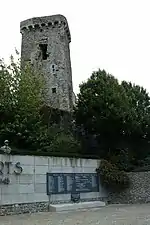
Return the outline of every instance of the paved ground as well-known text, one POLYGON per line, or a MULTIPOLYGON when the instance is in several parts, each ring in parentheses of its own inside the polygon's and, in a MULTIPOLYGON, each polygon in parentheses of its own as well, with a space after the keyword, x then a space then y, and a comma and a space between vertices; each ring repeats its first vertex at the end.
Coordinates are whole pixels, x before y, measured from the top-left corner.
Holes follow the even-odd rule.
POLYGON ((0 217, 0 225, 98 225, 96 224, 104 225, 108 225, 112 224, 119 225, 145 225, 150 224, 150 204, 146 204, 144 205, 116 205, 104 207, 100 209, 84 211, 53 213, 41 213, 29 215, 8 216, 4 217, 0 217))

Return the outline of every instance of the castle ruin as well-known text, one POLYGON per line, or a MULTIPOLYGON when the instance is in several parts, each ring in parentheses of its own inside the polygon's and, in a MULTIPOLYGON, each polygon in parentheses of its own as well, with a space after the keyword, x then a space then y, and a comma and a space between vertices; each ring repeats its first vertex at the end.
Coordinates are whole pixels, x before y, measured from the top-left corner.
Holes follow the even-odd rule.
POLYGON ((52 15, 54 16, 37 17, 25 20, 20 23, 20 31, 22 35, 21 58, 24 62, 29 62, 42 72, 44 76, 46 83, 45 89, 47 94, 45 99, 47 105, 68 112, 72 111, 75 97, 74 97, 72 81, 72 75, 70 55, 70 50, 69 45, 71 41, 71 37, 68 24, 66 18, 61 15, 52 15))

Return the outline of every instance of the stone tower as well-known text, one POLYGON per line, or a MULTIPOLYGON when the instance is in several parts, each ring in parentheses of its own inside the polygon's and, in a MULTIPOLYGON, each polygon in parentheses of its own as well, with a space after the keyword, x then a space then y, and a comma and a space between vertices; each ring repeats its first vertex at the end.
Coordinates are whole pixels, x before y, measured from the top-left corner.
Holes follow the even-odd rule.
POLYGON ((70 50, 69 45, 71 41, 70 33, 67 21, 65 17, 61 15, 52 15, 54 16, 38 17, 29 19, 21 22, 20 25, 20 31, 22 35, 21 57, 22 61, 30 62, 39 70, 41 70, 44 76, 46 85, 45 89, 47 94, 46 95, 46 101, 47 105, 66 111, 71 111, 73 107, 74 95, 73 91, 72 78, 71 64, 70 57, 70 50))

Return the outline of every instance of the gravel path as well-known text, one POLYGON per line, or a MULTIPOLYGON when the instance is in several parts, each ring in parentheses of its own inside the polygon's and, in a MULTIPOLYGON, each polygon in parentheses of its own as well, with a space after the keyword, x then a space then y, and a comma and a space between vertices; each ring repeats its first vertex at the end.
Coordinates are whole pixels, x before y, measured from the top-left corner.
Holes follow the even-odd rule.
POLYGON ((145 225, 149 224, 150 225, 150 204, 146 204, 144 205, 113 205, 104 207, 100 209, 96 209, 80 211, 71 212, 51 213, 38 213, 29 215, 29 214, 24 215, 8 216, 5 217, 3 216, 0 217, 0 225, 98 225, 96 224, 104 225, 108 225, 112 224, 119 225, 145 225))

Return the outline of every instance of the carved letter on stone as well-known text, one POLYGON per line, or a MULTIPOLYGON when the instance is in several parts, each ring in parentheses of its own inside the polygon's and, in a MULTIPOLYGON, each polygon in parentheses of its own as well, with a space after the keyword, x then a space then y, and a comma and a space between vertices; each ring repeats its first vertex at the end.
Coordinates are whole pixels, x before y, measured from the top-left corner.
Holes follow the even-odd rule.
POLYGON ((10 164, 11 166, 12 162, 5 162, 5 164, 7 168, 7 174, 10 174, 10 164))
POLYGON ((21 166, 20 167, 20 162, 17 162, 15 166, 17 168, 17 172, 15 169, 14 171, 16 175, 20 175, 21 174, 23 170, 21 166))

